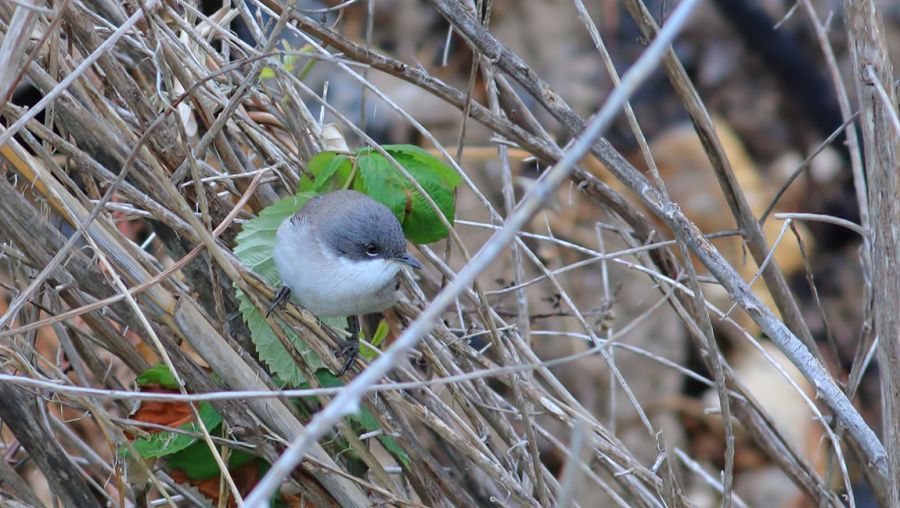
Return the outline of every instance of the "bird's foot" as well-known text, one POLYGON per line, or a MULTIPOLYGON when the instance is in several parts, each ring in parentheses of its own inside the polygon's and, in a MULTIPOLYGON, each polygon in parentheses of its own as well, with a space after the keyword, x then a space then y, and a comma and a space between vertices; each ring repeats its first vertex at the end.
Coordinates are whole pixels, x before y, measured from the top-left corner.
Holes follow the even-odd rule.
POLYGON ((344 343, 335 353, 335 356, 340 359, 343 359, 343 363, 338 373, 338 377, 343 376, 346 372, 355 362, 359 355, 360 345, 358 336, 355 334, 348 338, 344 343))
POLYGON ((273 311, 278 307, 283 308, 285 307, 289 299, 291 293, 291 289, 286 286, 281 286, 275 296, 275 297, 269 306, 266 313, 267 319, 273 311))

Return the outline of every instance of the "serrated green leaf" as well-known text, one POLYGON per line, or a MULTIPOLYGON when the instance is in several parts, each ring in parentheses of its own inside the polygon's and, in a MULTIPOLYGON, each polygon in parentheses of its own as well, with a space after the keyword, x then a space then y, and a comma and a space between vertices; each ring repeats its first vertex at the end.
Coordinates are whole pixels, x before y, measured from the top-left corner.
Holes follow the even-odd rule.
POLYGON ((154 366, 146 370, 136 377, 136 381, 139 386, 143 387, 155 385, 170 389, 178 389, 179 387, 175 377, 165 364, 159 363, 154 366))
MULTIPOLYGON (((133 445, 136 451, 144 458, 158 458, 173 454, 186 448, 199 439, 188 435, 169 432, 159 432, 147 438, 141 438, 134 441, 133 445)), ((222 417, 209 403, 201 402, 198 411, 201 419, 208 430, 213 429, 222 423, 222 417)), ((200 432, 200 428, 195 421, 179 426, 179 429, 195 433, 200 432)))
MULTIPOLYGON (((399 220, 407 238, 414 243, 430 243, 447 237, 449 233, 437 214, 409 181, 384 157, 372 149, 366 148, 358 151, 359 179, 364 182, 365 193, 389 207, 399 220)), ((454 190, 462 180, 456 172, 422 149, 411 145, 387 145, 382 147, 403 166, 433 200, 451 225, 454 219, 455 205, 454 190)))
MULTIPOLYGON (((202 480, 220 476, 220 470, 206 442, 198 441, 186 448, 168 457, 167 462, 170 468, 182 471, 192 480, 202 480)), ((227 461, 229 470, 233 470, 253 460, 263 460, 258 457, 239 450, 232 450, 227 461)))
POLYGON ((441 177, 446 183, 451 190, 456 188, 462 181, 461 177, 456 171, 441 160, 422 148, 414 145, 403 144, 401 145, 383 145, 382 148, 396 158, 398 155, 414 158, 417 162, 430 168, 431 172, 441 177))
MULTIPOLYGON (((307 381, 291 355, 284 347, 264 317, 241 291, 236 288, 236 296, 239 301, 239 309, 251 333, 251 338, 261 359, 268 365, 272 372, 288 386, 294 386, 307 381)), ((284 334, 312 370, 326 366, 315 352, 307 346, 295 332, 280 320, 276 318, 284 334)))
MULTIPOLYGON (((291 216, 312 197, 313 193, 298 193, 297 195, 281 199, 260 212, 258 217, 245 223, 241 232, 237 235, 234 253, 244 264, 271 285, 277 286, 281 283, 273 258, 273 253, 277 230, 283 220, 291 216)), ((268 365, 272 372, 289 385, 294 386, 306 380, 290 354, 284 347, 264 317, 241 290, 235 287, 240 312, 251 333, 251 338, 261 359, 268 365)), ((324 363, 300 338, 290 327, 277 320, 287 337, 312 370, 324 367, 324 363)))

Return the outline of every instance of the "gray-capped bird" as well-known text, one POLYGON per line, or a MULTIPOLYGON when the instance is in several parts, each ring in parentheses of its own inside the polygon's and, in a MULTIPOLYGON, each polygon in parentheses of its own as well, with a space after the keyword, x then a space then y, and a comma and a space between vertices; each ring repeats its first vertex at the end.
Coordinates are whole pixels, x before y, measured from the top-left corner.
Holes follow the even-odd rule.
POLYGON ((398 220, 386 206, 359 192, 351 190, 339 190, 312 198, 293 216, 283 222, 277 231, 274 259, 283 284, 269 308, 269 312, 289 298, 319 317, 346 316, 351 336, 336 355, 345 360, 338 375, 342 375, 354 362, 358 354, 359 316, 381 312, 391 307, 398 299, 399 273, 403 264, 420 270, 423 266, 407 253, 405 238, 398 220))

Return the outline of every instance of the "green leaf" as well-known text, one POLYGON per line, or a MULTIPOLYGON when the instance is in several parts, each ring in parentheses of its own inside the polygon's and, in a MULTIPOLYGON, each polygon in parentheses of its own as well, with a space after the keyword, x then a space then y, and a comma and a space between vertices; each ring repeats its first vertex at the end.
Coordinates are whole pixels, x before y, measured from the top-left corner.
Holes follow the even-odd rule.
POLYGON ((352 172, 352 161, 345 155, 331 151, 317 153, 308 164, 306 169, 316 177, 314 181, 305 175, 300 179, 299 192, 306 192, 313 191, 316 195, 342 188, 352 172))
MULTIPOLYGON (((449 233, 437 214, 413 185, 384 157, 371 148, 365 148, 357 152, 360 175, 365 193, 389 207, 399 220, 407 239, 415 243, 430 243, 447 237, 449 233)), ((410 145, 386 145, 381 147, 400 163, 421 186, 437 205, 441 212, 451 225, 454 219, 455 203, 454 189, 461 183, 460 175, 423 149, 410 145)))
POLYGON ((170 389, 178 389, 179 387, 175 377, 165 364, 159 363, 137 376, 136 381, 139 386, 143 387, 155 385, 170 389))
MULTIPOLYGON (((373 335, 372 339, 368 341, 370 343, 377 348, 384 340, 389 332, 389 327, 385 319, 381 319, 373 335)), ((365 344, 361 344, 360 354, 366 359, 371 361, 375 356, 377 352, 365 344)))
MULTIPOLYGON (((301 55, 293 54, 286 54, 282 57, 273 60, 284 69, 287 73, 295 73, 296 64, 301 55)), ((273 79, 275 76, 275 68, 272 66, 265 66, 260 72, 260 79, 273 79)), ((312 53, 315 48, 307 44, 298 50, 301 53, 312 53)), ((294 51, 288 42, 282 45, 284 51, 289 52, 294 51)), ((317 62, 317 59, 312 59, 304 68, 305 73, 310 72, 305 67, 311 67, 310 64, 317 62)))
POLYGON ((451 189, 455 189, 462 181, 461 176, 452 168, 426 150, 414 145, 403 144, 401 145, 383 145, 382 148, 396 158, 397 156, 413 158, 420 164, 429 168, 432 173, 441 177, 451 189))
POLYGON ((342 380, 333 374, 330 370, 324 369, 320 369, 315 372, 315 376, 320 386, 326 388, 333 388, 337 387, 344 386, 344 384, 342 380))
MULTIPOLYGON (((359 175, 363 181, 366 194, 385 205, 390 209, 402 224, 407 200, 407 191, 411 184, 382 156, 372 150, 367 149, 359 152, 358 158, 359 175)), ((403 232, 407 234, 406 227, 403 232)))
MULTIPOLYGON (((144 458, 157 458, 173 454, 187 448, 200 438, 169 432, 159 432, 147 438, 141 438, 134 441, 133 445, 136 451, 144 458)), ((201 419, 208 430, 213 429, 221 424, 223 418, 209 403, 201 402, 198 411, 201 419)), ((196 433, 200 433, 200 427, 194 421, 178 427, 183 430, 196 433)))
POLYGON ((341 167, 346 165, 349 161, 345 156, 337 154, 317 177, 316 181, 313 186, 313 188, 317 193, 321 193, 322 189, 327 185, 334 175, 341 167))
POLYGON ((387 320, 381 319, 373 335, 373 337, 369 342, 374 346, 380 346, 387 336, 389 331, 387 320))
MULTIPOLYGON (((291 216, 314 195, 310 193, 298 193, 297 195, 281 199, 260 212, 259 216, 245 223, 241 232, 237 235, 234 253, 245 265, 270 284, 277 287, 281 283, 273 258, 273 253, 277 230, 282 221, 291 216)), ((241 314, 251 333, 251 338, 261 359, 266 363, 273 372, 287 384, 293 386, 305 381, 300 369, 295 363, 289 352, 285 349, 264 317, 241 290, 235 287, 241 314)), ((324 363, 302 340, 290 327, 277 320, 286 336, 307 363, 310 369, 314 370, 324 367, 324 363)))
POLYGON ((283 57, 282 61, 284 68, 287 72, 292 73, 295 69, 295 65, 299 57, 293 54, 288 54, 283 57))
MULTIPOLYGON (((192 480, 202 480, 219 476, 220 470, 206 442, 198 441, 177 453, 168 457, 167 462, 170 468, 182 471, 192 480)), ((233 470, 247 463, 260 458, 239 450, 232 450, 227 461, 229 470, 233 470)))

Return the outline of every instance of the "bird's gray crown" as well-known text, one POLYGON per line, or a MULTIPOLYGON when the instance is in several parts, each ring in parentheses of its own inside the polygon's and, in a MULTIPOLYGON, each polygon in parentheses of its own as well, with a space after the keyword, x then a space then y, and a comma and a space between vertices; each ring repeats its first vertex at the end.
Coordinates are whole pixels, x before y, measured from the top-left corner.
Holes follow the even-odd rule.
POLYGON ((312 198, 299 212, 298 217, 309 221, 323 245, 340 256, 356 261, 375 259, 391 259, 403 256, 406 251, 405 239, 400 224, 389 208, 362 193, 351 190, 340 190, 312 198))

